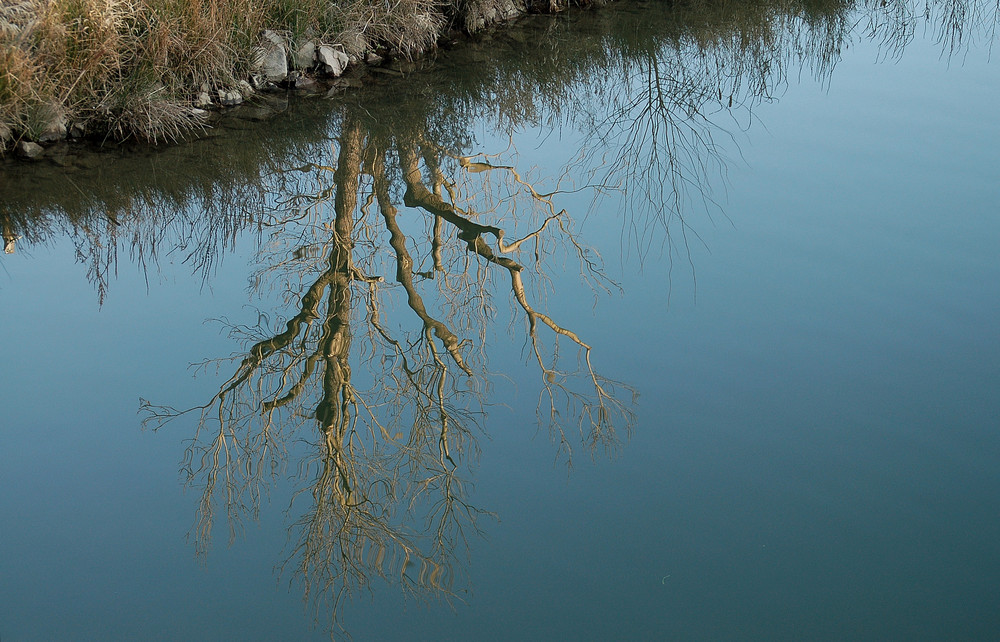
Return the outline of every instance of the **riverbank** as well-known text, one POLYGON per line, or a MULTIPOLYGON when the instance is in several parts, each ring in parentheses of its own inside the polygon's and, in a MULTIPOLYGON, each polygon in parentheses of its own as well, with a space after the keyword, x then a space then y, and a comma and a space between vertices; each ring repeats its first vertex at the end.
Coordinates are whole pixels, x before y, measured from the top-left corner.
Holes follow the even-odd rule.
POLYGON ((393 59, 412 59, 435 47, 445 38, 472 33, 530 12, 554 12, 576 5, 592 4, 590 0, 417 0, 382 3, 369 0, 175 0, 15 0, 0 7, 0 153, 30 158, 43 155, 45 145, 69 139, 96 138, 119 140, 137 138, 154 143, 172 141, 205 126, 211 111, 240 104, 255 94, 296 88, 309 89, 318 81, 335 79, 361 66, 376 66, 393 59))

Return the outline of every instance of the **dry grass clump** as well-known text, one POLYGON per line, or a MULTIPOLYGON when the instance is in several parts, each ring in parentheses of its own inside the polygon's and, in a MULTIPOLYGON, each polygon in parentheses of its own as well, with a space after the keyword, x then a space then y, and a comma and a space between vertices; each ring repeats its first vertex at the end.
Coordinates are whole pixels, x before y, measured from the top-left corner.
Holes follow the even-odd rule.
POLYGON ((347 53, 356 55, 373 48, 383 47, 406 56, 411 56, 432 48, 449 22, 448 16, 444 12, 445 4, 431 0, 384 0, 380 2, 372 1, 344 1, 331 3, 329 7, 330 17, 337 26, 334 41, 343 45, 347 53))
POLYGON ((47 83, 29 52, 23 47, 19 46, 23 40, 21 33, 31 25, 37 10, 38 0, 23 0, 25 1, 0 4, 0 146, 20 130, 19 121, 23 121, 26 125, 40 116, 39 111, 41 107, 34 98, 37 89, 47 83))
POLYGON ((153 140, 174 138, 198 121, 197 113, 190 108, 192 87, 200 81, 226 82, 241 69, 240 29, 254 26, 249 14, 237 12, 237 1, 171 0, 23 0, 14 5, 5 5, 0 14, 0 137, 9 140, 59 138, 68 126, 80 131, 111 133, 123 137, 136 135, 153 140))

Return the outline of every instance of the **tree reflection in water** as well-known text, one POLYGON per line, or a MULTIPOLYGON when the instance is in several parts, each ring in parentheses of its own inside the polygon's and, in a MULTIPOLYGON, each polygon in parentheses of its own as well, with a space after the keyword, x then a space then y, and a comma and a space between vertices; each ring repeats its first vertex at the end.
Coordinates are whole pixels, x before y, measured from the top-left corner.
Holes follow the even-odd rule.
POLYGON ((710 185, 725 173, 726 159, 715 138, 733 138, 752 119, 755 106, 779 94, 791 74, 806 69, 824 83, 860 26, 889 56, 898 55, 920 24, 932 26, 946 53, 954 53, 976 27, 996 25, 995 5, 946 0, 918 6, 909 2, 823 2, 677 3, 668 12, 628 6, 606 25, 596 14, 590 31, 569 31, 562 20, 545 21, 538 48, 483 62, 474 52, 445 70, 396 80, 394 100, 374 100, 360 92, 339 110, 331 151, 297 141, 260 159, 219 160, 219 181, 208 174, 175 185, 109 184, 106 193, 18 190, 20 200, 0 199, 0 219, 6 251, 40 242, 69 227, 103 298, 120 239, 128 239, 137 262, 153 261, 172 242, 205 275, 241 232, 255 228, 263 241, 252 289, 283 294, 283 309, 261 311, 258 325, 229 327, 246 349, 232 360, 206 362, 233 372, 205 404, 186 410, 144 403, 147 423, 156 427, 186 412, 199 417, 182 466, 188 482, 202 490, 194 536, 199 554, 207 550, 220 507, 233 537, 245 519, 255 519, 270 485, 290 468, 301 482, 284 569, 300 578, 307 599, 336 632, 341 599, 381 578, 414 596, 452 598, 467 584, 462 562, 485 511, 470 504, 469 481, 491 378, 487 339, 505 301, 524 334, 525 353, 539 377, 537 413, 566 462, 578 444, 591 453, 613 453, 635 424, 633 388, 599 375, 600 351, 545 305, 555 266, 574 265, 592 289, 616 289, 578 232, 583 212, 567 212, 558 204, 565 191, 617 192, 627 244, 645 251, 659 232, 671 254, 687 251, 692 210, 715 208, 710 185), (513 148, 493 156, 473 155, 469 124, 486 120, 505 130, 530 124, 569 125, 584 133, 584 147, 559 177, 527 180, 513 148), (306 462, 291 458, 296 442, 309 444, 306 462), (56 192, 75 202, 60 206, 43 200, 56 192), (286 158, 303 158, 293 169, 286 158))
POLYGON ((546 265, 569 252, 591 282, 614 286, 601 272, 599 258, 575 237, 570 215, 553 204, 554 193, 541 194, 510 165, 450 154, 417 131, 383 135, 349 112, 343 121, 334 166, 309 163, 284 173, 275 196, 283 201, 282 216, 265 222, 269 233, 255 287, 280 287, 291 309, 279 324, 230 328, 249 345, 232 375, 206 404, 186 411, 147 405, 148 420, 156 425, 191 410, 200 413, 198 432, 187 449, 184 466, 189 482, 203 488, 195 537, 199 551, 207 548, 220 503, 233 529, 248 515, 255 517, 272 476, 284 468, 289 441, 317 434, 315 459, 307 465, 306 509, 294 526, 296 542, 285 565, 301 576, 307 596, 331 598, 334 622, 341 597, 380 576, 411 592, 452 596, 467 538, 483 512, 467 503, 465 471, 475 458, 478 427, 489 382, 485 338, 503 287, 524 321, 531 357, 540 371, 539 415, 568 459, 577 431, 589 451, 613 451, 633 426, 632 388, 601 376, 592 363, 591 346, 542 308, 546 265), (368 371, 359 386, 353 371, 360 366, 368 371))

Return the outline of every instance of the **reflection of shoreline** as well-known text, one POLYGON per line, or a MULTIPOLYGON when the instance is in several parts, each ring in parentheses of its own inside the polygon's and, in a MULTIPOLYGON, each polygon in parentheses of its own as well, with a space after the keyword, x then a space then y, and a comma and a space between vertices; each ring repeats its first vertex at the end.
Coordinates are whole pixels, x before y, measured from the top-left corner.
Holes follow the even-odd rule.
MULTIPOLYGON (((486 117, 502 129, 533 123, 579 121, 613 105, 636 63, 668 55, 688 86, 675 108, 694 108, 706 113, 774 97, 790 70, 807 67, 816 78, 828 78, 853 27, 852 12, 861 11, 860 23, 890 56, 899 54, 921 24, 930 24, 945 51, 960 50, 972 30, 995 19, 975 2, 965 11, 948 14, 943 0, 930 4, 928 19, 901 0, 859 10, 855 3, 835 1, 805 5, 799 2, 704 3, 668 11, 622 1, 609 9, 573 13, 569 20, 534 17, 506 31, 441 54, 428 70, 386 80, 380 78, 338 101, 363 104, 385 128, 397 127, 401 118, 435 119, 456 134, 452 149, 467 149, 468 133, 460 131, 478 117, 486 117), (545 46, 530 48, 523 43, 541 39, 545 46)), ((151 213, 166 208, 210 208, 213 185, 246 185, 265 180, 273 169, 287 164, 286 158, 316 156, 311 151, 321 146, 332 116, 320 101, 295 100, 290 107, 283 98, 269 97, 267 112, 285 112, 259 125, 261 108, 249 106, 229 123, 250 126, 229 137, 226 125, 184 145, 123 154, 113 150, 92 157, 75 147, 38 165, 6 165, 0 191, 0 212, 27 228, 32 217, 56 216, 73 224, 106 213, 121 221, 131 212, 151 213), (176 171, 183 166, 198 168, 194 171, 176 171)), ((35 236, 22 230, 26 242, 35 236)))
MULTIPOLYGON (((496 120, 503 127, 517 127, 543 120, 560 120, 575 109, 592 108, 593 104, 579 104, 572 94, 591 95, 588 83, 596 82, 602 92, 628 74, 628 64, 657 65, 650 52, 669 51, 680 36, 672 18, 661 25, 664 34, 650 29, 640 42, 630 45, 612 26, 635 32, 629 20, 607 22, 616 15, 598 12, 575 15, 573 25, 538 17, 520 30, 503 33, 510 45, 497 55, 496 39, 471 44, 438 65, 439 69, 391 80, 394 97, 388 102, 381 87, 367 87, 344 99, 346 103, 334 112, 318 102, 300 101, 288 109, 301 117, 274 118, 266 127, 253 126, 232 137, 222 131, 186 145, 119 157, 64 159, 66 167, 15 167, 4 176, 0 212, 7 238, 20 237, 14 248, 26 248, 66 234, 72 238, 102 301, 119 257, 128 254, 139 265, 156 265, 155 249, 168 247, 206 278, 237 235, 261 224, 271 206, 267 194, 281 192, 282 168, 322 156, 327 132, 338 128, 337 120, 357 108, 372 129, 392 133, 432 124, 435 143, 458 154, 472 147, 468 124, 479 119, 496 120), (550 49, 527 52, 520 41, 539 31, 562 33, 582 25, 593 26, 586 38, 554 38, 550 49), (622 49, 620 58, 608 59, 607 47, 622 49)), ((696 171, 671 174, 668 190, 706 182, 695 163, 686 167, 696 171)), ((628 177, 613 171, 593 179, 610 189, 621 189, 628 177)), ((603 154, 604 132, 595 129, 594 153, 603 154)), ((722 81, 721 77, 684 80, 688 83, 722 81)), ((618 123, 641 121, 619 112, 618 123)), ((684 83, 662 89, 689 92, 684 83)), ((640 209, 651 202, 635 199, 631 204, 640 209)), ((692 150, 689 156, 698 157, 705 150, 692 150)))

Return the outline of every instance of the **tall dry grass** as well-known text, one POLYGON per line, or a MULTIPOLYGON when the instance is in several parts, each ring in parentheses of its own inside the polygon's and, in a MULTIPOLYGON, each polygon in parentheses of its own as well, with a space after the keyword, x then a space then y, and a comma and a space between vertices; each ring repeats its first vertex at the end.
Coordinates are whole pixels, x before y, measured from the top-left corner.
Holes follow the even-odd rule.
POLYGON ((200 113, 191 105, 205 83, 214 88, 230 87, 251 77, 263 30, 268 29, 284 35, 290 53, 309 40, 343 44, 352 54, 383 48, 410 55, 433 46, 447 26, 454 23, 459 4, 432 0, 1 0, 0 5, 0 151, 19 140, 37 140, 59 135, 60 129, 125 138, 135 136, 154 141, 176 138, 199 123, 200 113))

